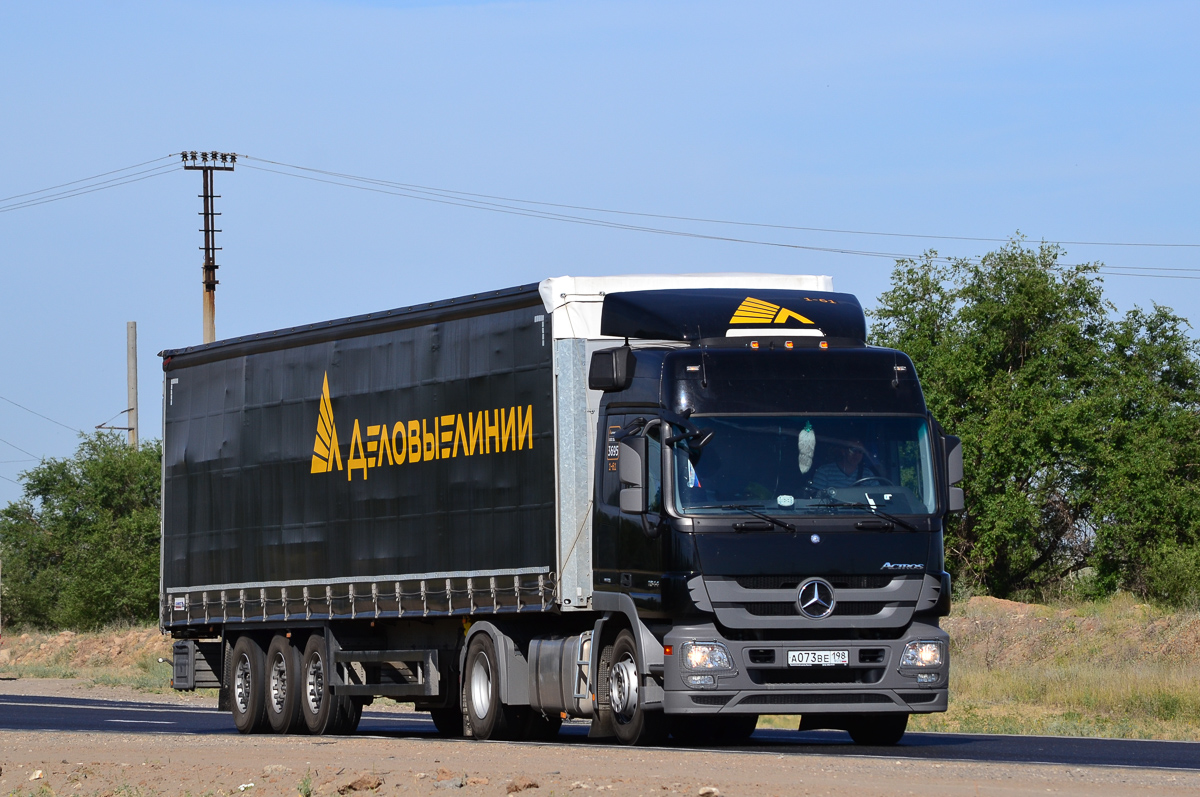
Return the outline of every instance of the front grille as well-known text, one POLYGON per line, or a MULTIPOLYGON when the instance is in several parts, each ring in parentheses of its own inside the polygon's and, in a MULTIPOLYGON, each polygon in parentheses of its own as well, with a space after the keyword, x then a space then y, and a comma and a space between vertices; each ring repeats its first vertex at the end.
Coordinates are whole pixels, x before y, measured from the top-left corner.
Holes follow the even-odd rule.
POLYGON ((765 685, 790 684, 868 684, 877 683, 882 679, 884 672, 883 668, 865 668, 829 667, 825 668, 761 669, 751 669, 747 672, 754 683, 765 685))
POLYGON ((862 694, 841 694, 786 693, 776 694, 751 695, 740 701, 738 705, 780 705, 803 704, 876 704, 880 703, 893 704, 892 700, 886 695, 872 693, 862 694))
MULTIPOLYGON (((888 574, 870 574, 866 575, 840 575, 822 576, 836 589, 881 589, 889 585, 894 577, 888 574)), ((807 577, 801 576, 740 576, 735 579, 737 584, 744 589, 757 590, 795 589, 807 577)))
POLYGON ((722 706, 729 702, 732 696, 726 695, 691 695, 692 703, 699 705, 714 706, 722 706))
MULTIPOLYGON (((754 616, 796 616, 800 615, 796 602, 749 602, 742 605, 748 613, 754 616)), ((887 606, 886 602, 864 601, 844 601, 835 603, 834 609, 830 616, 867 616, 879 614, 887 606)))

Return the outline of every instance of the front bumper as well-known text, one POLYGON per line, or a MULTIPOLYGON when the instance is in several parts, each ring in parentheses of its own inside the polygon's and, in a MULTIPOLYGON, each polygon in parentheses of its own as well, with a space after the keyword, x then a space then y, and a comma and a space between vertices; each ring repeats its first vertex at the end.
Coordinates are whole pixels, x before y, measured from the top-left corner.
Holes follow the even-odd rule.
POLYGON ((763 714, 930 713, 947 711, 949 664, 948 634, 935 626, 914 621, 901 638, 893 640, 831 639, 822 640, 748 641, 724 639, 713 624, 674 627, 663 641, 679 652, 684 641, 719 641, 729 649, 736 670, 717 674, 715 687, 693 688, 686 685, 685 676, 699 671, 684 670, 681 655, 666 656, 664 668, 664 709, 667 714, 763 714), (912 640, 936 640, 943 642, 943 661, 940 666, 918 670, 901 669, 899 664, 904 646, 912 640), (789 667, 788 651, 848 650, 850 663, 845 666, 789 667), (935 683, 917 683, 917 672, 938 674, 935 683))

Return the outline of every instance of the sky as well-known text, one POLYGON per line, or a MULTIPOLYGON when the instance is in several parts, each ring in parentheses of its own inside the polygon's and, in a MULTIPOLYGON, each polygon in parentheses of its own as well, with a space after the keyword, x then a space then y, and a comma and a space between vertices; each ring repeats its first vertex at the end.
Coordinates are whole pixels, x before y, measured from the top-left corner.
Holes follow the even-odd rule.
MULTIPOLYGON (((1001 244, 918 236, 1172 244, 1192 246, 1066 245, 1066 262, 1104 262, 1106 293, 1119 311, 1156 302, 1200 323, 1200 270, 1199 254, 1200 118, 1200 6, 1192 3, 837 4, 790 2, 251 2, 0 3, 0 199, 31 192, 192 149, 241 153, 236 172, 216 175, 220 221, 216 333, 225 338, 532 282, 549 276, 730 271, 826 274, 870 308, 888 284, 894 258, 822 250, 979 256, 1001 244), (576 206, 786 226, 901 234, 905 237, 735 226, 565 210, 559 212, 650 227, 759 241, 742 243, 555 221, 332 185, 261 170, 322 177, 265 161, 451 190, 576 206)), ((137 321, 142 437, 160 436, 162 381, 159 351, 201 342, 200 174, 171 169, 113 188, 21 208, 0 200, 0 503, 17 498, 19 474, 43 457, 69 456, 79 435, 126 408, 125 324, 137 321)))

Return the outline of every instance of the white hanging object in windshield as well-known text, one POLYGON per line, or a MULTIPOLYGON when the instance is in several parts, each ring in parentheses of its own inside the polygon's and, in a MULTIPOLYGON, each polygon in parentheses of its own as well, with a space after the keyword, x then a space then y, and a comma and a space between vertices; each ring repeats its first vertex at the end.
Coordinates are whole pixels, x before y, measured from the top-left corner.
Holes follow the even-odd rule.
POLYGON ((816 437, 811 422, 807 422, 803 430, 801 430, 798 436, 798 447, 799 451, 798 460, 799 469, 802 474, 806 474, 811 469, 814 457, 816 442, 816 437))
POLYGON ((693 488, 701 486, 698 476, 690 460, 687 460, 687 468, 688 478, 687 483, 689 488, 693 488))

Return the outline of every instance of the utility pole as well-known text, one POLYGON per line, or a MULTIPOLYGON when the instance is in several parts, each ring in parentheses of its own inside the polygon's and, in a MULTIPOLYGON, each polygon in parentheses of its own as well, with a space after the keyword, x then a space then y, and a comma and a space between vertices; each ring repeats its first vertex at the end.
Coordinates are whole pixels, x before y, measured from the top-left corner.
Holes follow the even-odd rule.
POLYGON ((215 217, 214 200, 220 196, 213 193, 213 171, 233 171, 237 157, 236 153, 206 152, 181 152, 184 170, 202 170, 203 186, 203 210, 201 214, 204 220, 204 258, 202 283, 203 287, 203 343, 215 342, 215 292, 218 281, 215 275, 217 267, 214 253, 221 248, 215 246, 215 236, 220 230, 215 229, 215 217))
POLYGON ((129 446, 135 450, 138 448, 138 391, 137 368, 137 329, 135 321, 129 321, 127 325, 127 376, 128 422, 129 446))

